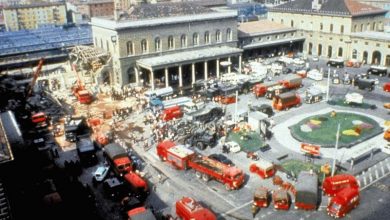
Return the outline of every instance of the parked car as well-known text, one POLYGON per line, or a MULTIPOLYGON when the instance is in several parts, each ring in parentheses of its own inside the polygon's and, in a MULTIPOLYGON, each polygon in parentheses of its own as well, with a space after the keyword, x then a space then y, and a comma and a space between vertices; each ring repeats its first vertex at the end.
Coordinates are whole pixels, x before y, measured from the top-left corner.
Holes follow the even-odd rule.
POLYGON ((109 172, 109 167, 107 166, 99 166, 93 174, 94 181, 101 182, 103 181, 109 172))
POLYGON ((229 142, 227 142, 226 145, 228 148, 230 152, 236 153, 242 150, 241 149, 241 148, 238 143, 231 141, 229 142))
POLYGON ((319 61, 319 57, 317 55, 313 55, 315 56, 312 56, 312 61, 314 62, 318 62, 319 61))
POLYGON ((331 66, 339 68, 343 68, 344 66, 344 60, 339 58, 338 59, 332 58, 327 62, 327 66, 331 66))
POLYGON ((268 117, 270 117, 274 115, 274 111, 272 110, 272 106, 271 106, 267 104, 263 104, 258 106, 257 105, 253 106, 250 106, 250 110, 253 111, 258 111, 264 113, 268 115, 268 117))
POLYGON ((225 164, 232 166, 234 166, 234 163, 228 158, 222 154, 212 154, 208 156, 210 158, 225 164))

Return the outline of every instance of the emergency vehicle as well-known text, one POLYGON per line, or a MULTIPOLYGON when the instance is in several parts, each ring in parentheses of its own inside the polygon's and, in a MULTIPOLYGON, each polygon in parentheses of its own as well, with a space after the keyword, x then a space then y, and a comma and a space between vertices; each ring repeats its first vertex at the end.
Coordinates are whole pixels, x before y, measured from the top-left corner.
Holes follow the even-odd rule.
POLYGON ((360 201, 359 189, 354 187, 347 187, 342 190, 336 194, 336 196, 332 198, 331 199, 327 207, 327 211, 328 215, 333 216, 331 217, 338 218, 343 217, 350 212, 350 211, 358 206, 360 201))
POLYGON ((252 162, 252 163, 249 168, 250 172, 258 174, 262 179, 268 178, 273 176, 274 175, 276 171, 273 164, 265 160, 262 159, 256 162, 252 162))
POLYGON ((253 202, 252 206, 255 208, 263 208, 268 207, 269 203, 269 198, 268 200, 269 194, 268 189, 264 187, 260 187, 256 189, 254 195, 253 202))
POLYGON ((217 218, 214 213, 209 210, 209 209, 205 208, 199 203, 192 198, 188 197, 183 197, 182 199, 176 202, 176 212, 177 216, 184 220, 216 220, 217 218))
POLYGON ((290 198, 287 192, 288 191, 282 190, 275 190, 272 194, 272 199, 274 206, 275 209, 280 210, 288 210, 290 206, 290 198))
POLYGON ((160 116, 161 119, 166 122, 171 120, 176 119, 183 117, 183 113, 180 106, 172 106, 174 107, 166 108, 164 109, 160 116))

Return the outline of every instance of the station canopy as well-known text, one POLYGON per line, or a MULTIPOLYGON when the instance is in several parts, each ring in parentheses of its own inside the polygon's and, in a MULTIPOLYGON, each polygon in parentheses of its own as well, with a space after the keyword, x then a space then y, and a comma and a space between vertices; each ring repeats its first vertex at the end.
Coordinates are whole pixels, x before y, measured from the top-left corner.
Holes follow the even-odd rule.
POLYGON ((265 42, 256 42, 243 46, 243 49, 250 49, 266 47, 273 46, 281 45, 291 43, 291 44, 297 42, 303 41, 306 39, 303 37, 298 37, 294 38, 290 38, 278 40, 276 40, 265 42))
POLYGON ((221 47, 212 47, 196 50, 194 50, 165 55, 156 57, 148 58, 141 59, 137 61, 137 65, 146 69, 160 69, 171 66, 175 66, 179 64, 189 64, 203 61, 207 60, 220 58, 237 55, 241 54, 243 50, 241 49, 225 46, 221 47))

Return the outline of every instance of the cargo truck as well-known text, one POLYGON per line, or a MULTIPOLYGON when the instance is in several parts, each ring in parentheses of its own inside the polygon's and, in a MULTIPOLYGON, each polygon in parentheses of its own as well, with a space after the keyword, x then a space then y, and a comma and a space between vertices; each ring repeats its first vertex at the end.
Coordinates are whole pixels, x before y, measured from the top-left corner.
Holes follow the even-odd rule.
POLYGON ((339 175, 331 176, 324 179, 322 186, 322 190, 325 195, 330 196, 334 196, 339 192, 344 189, 348 187, 359 188, 356 178, 354 176, 347 174, 341 174, 339 175))
POLYGON ((272 194, 272 198, 274 206, 275 209, 280 210, 288 210, 290 206, 291 200, 290 202, 290 198, 287 192, 288 191, 282 190, 274 190, 272 194))
POLYGON ((135 197, 139 199, 140 201, 144 201, 150 193, 148 185, 146 181, 138 174, 134 172, 130 172, 126 174, 123 177, 125 181, 128 185, 129 186, 131 191, 135 197))
POLYGON ((92 165, 97 163, 98 161, 96 154, 96 149, 92 141, 89 136, 84 137, 80 138, 79 138, 76 143, 77 152, 79 157, 82 164, 87 165, 92 165))
POLYGON ((327 214, 335 218, 339 218, 343 217, 350 212, 350 211, 358 206, 360 201, 359 191, 358 188, 352 187, 347 187, 342 190, 336 194, 336 196, 332 198, 331 199, 327 207, 327 214))
POLYGON ((269 203, 268 197, 269 197, 268 189, 264 187, 260 187, 255 190, 253 201, 252 208, 263 208, 268 207, 269 203))
POLYGON ((107 160, 111 165, 113 169, 116 174, 122 176, 123 174, 128 173, 133 170, 132 167, 132 163, 125 150, 125 149, 116 143, 112 143, 107 145, 103 148, 105 157, 107 160))
POLYGON ((249 168, 250 172, 258 174, 262 179, 265 179, 273 176, 275 173, 274 165, 266 160, 260 159, 259 161, 255 162, 252 163, 249 168))
POLYGON ((273 99, 275 96, 279 95, 288 91, 288 89, 282 85, 278 85, 276 86, 275 86, 268 88, 266 94, 265 93, 265 98, 269 99, 273 99))
POLYGON ((308 172, 307 171, 303 171, 299 173, 296 186, 295 187, 296 191, 295 200, 295 209, 312 210, 316 209, 318 204, 319 199, 318 192, 318 178, 317 174, 312 171, 308 172))
POLYGON ((216 220, 217 218, 214 213, 209 210, 209 209, 205 208, 199 203, 192 198, 188 197, 183 197, 182 199, 176 202, 176 212, 177 216, 184 220, 216 220))
POLYGON ((297 75, 288 75, 287 77, 282 80, 281 80, 278 82, 286 88, 292 90, 290 89, 294 89, 299 88, 303 86, 302 83, 302 77, 301 77, 297 75))
POLYGON ((299 95, 294 93, 295 92, 287 92, 289 93, 284 93, 274 97, 273 102, 272 104, 274 109, 281 111, 282 110, 287 110, 292 107, 297 106, 301 104, 301 99, 299 95))
POLYGON ((145 97, 149 99, 149 100, 153 98, 160 98, 160 99, 165 97, 173 95, 173 88, 171 87, 165 87, 167 88, 163 88, 154 90, 149 90, 144 93, 145 97))
POLYGON ((165 141, 157 144, 157 154, 160 159, 169 163, 178 169, 185 170, 190 168, 195 169, 196 177, 201 178, 206 182, 210 180, 210 179, 214 179, 224 184, 227 190, 236 189, 240 188, 244 181, 244 174, 242 170, 236 167, 227 165, 202 155, 198 155, 193 151, 189 149, 182 145, 177 145, 171 141, 165 141))
POLYGON ((266 82, 264 83, 257 84, 253 87, 252 92, 254 93, 255 97, 260 97, 265 95, 268 89, 268 88, 279 85, 281 84, 278 82, 266 82))

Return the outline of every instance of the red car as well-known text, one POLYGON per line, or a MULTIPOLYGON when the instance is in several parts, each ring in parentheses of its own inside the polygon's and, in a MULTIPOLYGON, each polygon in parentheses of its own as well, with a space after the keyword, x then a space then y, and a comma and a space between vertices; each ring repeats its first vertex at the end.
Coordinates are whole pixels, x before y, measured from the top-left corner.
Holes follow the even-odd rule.
POLYGON ((272 199, 274 204, 274 208, 278 210, 288 210, 290 206, 290 199, 288 194, 287 191, 283 190, 275 190, 272 195, 272 199))
POLYGON ((383 90, 387 92, 390 92, 390 82, 388 82, 383 85, 383 90))

